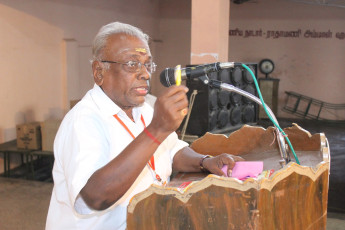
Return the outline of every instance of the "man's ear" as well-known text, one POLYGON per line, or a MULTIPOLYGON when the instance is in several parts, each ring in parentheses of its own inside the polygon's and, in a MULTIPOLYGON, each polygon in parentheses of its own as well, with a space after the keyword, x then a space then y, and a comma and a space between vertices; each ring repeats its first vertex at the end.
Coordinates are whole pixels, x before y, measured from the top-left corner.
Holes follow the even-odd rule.
POLYGON ((103 82, 103 68, 102 64, 98 61, 93 61, 92 65, 92 69, 93 73, 94 81, 98 86, 102 86, 103 82))

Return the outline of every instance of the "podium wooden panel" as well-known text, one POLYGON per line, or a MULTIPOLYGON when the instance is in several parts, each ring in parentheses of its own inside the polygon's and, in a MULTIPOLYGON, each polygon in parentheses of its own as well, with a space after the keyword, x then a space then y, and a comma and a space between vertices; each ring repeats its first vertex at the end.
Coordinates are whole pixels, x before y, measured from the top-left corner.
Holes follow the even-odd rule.
POLYGON ((312 135, 296 125, 285 130, 299 158, 301 165, 291 162, 282 168, 279 163, 280 157, 276 140, 272 128, 265 129, 258 127, 245 126, 228 137, 218 134, 208 134, 192 143, 191 147, 201 153, 216 155, 225 152, 241 156, 247 160, 264 160, 264 170, 276 170, 270 177, 257 179, 250 178, 242 182, 236 179, 198 173, 180 173, 165 187, 154 185, 133 197, 128 207, 127 220, 127 230, 147 229, 151 230, 160 229, 179 230, 192 229, 199 230, 203 229, 266 230, 322 230, 326 230, 328 185, 330 164, 330 154, 327 140, 323 133, 312 135), (191 182, 184 190, 179 188, 184 182, 191 182))

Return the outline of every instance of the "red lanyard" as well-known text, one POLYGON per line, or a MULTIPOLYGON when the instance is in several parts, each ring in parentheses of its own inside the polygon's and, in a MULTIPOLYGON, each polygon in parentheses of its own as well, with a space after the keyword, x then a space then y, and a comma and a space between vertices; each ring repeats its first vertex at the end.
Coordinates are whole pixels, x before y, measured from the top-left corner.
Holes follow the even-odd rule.
MULTIPOLYGON (((148 163, 149 166, 153 171, 155 175, 156 179, 164 185, 165 185, 165 182, 162 182, 162 180, 160 176, 156 173, 155 168, 154 156, 152 154, 152 156, 148 163)), ((120 118, 119 118, 117 114, 113 115, 117 120, 125 129, 132 137, 134 140, 135 138, 135 136, 133 134, 120 118)), ((141 114, 141 120, 145 128, 146 128, 146 125, 143 117, 141 114)))

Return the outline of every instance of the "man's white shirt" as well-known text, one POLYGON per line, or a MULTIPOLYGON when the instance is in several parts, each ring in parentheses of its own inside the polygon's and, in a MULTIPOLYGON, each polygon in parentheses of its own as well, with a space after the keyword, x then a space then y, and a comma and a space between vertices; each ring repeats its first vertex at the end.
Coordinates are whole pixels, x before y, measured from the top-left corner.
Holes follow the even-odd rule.
MULTIPOLYGON (((46 230, 61 229, 79 229, 83 230, 90 229, 96 230, 117 229, 126 229, 126 222, 127 206, 131 198, 136 194, 143 191, 155 182, 155 176, 148 166, 144 168, 134 183, 121 199, 106 210, 98 211, 90 209, 83 200, 79 193, 93 173, 116 157, 134 139, 112 115, 117 114, 133 134, 137 136, 143 131, 144 126, 141 120, 141 114, 147 126, 151 122, 153 114, 153 108, 146 103, 133 109, 134 122, 108 97, 104 93, 100 87, 96 85, 83 98, 65 117, 61 124, 54 143, 54 152, 55 160, 53 172, 54 185, 46 225, 46 230)), ((174 131, 158 148, 154 154, 156 171, 164 181, 168 181, 172 171, 172 164, 173 158, 177 151, 189 145, 179 139, 174 131)))

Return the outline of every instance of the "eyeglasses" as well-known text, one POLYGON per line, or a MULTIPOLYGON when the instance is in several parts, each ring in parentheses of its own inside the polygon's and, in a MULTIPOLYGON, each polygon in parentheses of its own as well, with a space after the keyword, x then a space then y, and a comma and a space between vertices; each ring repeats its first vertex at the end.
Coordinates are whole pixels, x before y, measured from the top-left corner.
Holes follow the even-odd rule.
POLYGON ((151 74, 155 72, 156 70, 157 65, 153 62, 146 63, 144 64, 140 62, 136 61, 129 61, 124 63, 122 62, 111 61, 103 60, 100 62, 105 63, 112 63, 121 64, 123 67, 125 71, 133 73, 138 72, 142 69, 142 66, 146 66, 145 67, 148 71, 151 74))

